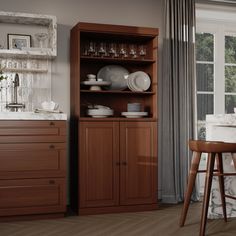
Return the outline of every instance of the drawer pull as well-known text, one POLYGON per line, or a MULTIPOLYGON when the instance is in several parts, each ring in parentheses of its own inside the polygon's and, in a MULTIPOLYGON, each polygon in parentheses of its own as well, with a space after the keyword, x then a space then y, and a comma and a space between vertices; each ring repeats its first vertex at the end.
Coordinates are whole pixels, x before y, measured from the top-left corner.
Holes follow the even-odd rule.
POLYGON ((120 166, 120 162, 116 162, 116 165, 119 166, 120 166))
POLYGON ((55 184, 55 181, 53 180, 49 180, 49 184, 55 184))
POLYGON ((56 124, 54 122, 50 122, 50 126, 54 126, 56 124))
POLYGON ((56 147, 54 145, 50 145, 49 147, 50 149, 54 149, 56 147))

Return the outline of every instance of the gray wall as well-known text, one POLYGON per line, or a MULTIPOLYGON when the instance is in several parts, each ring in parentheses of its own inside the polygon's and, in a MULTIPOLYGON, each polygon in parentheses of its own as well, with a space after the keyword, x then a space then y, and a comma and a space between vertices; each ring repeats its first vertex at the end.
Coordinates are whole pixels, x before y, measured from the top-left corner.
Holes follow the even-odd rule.
MULTIPOLYGON (((52 72, 52 99, 60 104, 60 108, 65 112, 69 114, 70 112, 70 85, 69 46, 70 30, 78 21, 85 22, 115 24, 149 27, 159 27, 162 33, 163 15, 163 9, 162 5, 164 0, 41 0, 37 1, 27 0, 0 0, 0 7, 1 11, 10 11, 17 12, 36 13, 54 15, 57 17, 58 29, 58 57, 53 61, 52 72)), ((160 46, 162 41, 160 36, 160 46)))

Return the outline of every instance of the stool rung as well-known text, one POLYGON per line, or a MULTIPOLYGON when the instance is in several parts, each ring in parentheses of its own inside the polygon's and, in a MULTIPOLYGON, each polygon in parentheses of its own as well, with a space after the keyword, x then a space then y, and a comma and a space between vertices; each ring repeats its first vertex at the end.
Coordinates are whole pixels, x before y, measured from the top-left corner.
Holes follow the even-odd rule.
POLYGON ((225 197, 236 200, 236 197, 229 195, 224 195, 225 197))
POLYGON ((218 173, 213 173, 214 176, 236 176, 236 173, 222 173, 224 174, 218 173))
MULTIPOLYGON (((207 171, 205 170, 199 170, 196 172, 201 173, 205 173, 207 171)), ((216 169, 217 170, 212 170, 215 172, 219 171, 216 169)))

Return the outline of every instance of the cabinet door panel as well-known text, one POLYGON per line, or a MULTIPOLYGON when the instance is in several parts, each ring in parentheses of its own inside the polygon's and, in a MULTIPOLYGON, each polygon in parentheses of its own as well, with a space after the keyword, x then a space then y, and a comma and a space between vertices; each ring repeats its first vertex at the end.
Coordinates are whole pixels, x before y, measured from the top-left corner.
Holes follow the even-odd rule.
POLYGON ((42 213, 61 212, 65 212, 66 198, 65 179, 32 179, 10 180, 0 180, 0 216, 14 215, 35 214, 42 213))
POLYGON ((119 124, 116 122, 80 122, 80 146, 79 177, 80 207, 112 206, 118 205, 119 175, 119 136, 119 124))
POLYGON ((120 181, 121 179, 120 188, 120 201, 121 205, 144 204, 153 203, 157 202, 157 148, 156 123, 152 122, 121 122, 120 127, 120 146, 121 158, 120 181))

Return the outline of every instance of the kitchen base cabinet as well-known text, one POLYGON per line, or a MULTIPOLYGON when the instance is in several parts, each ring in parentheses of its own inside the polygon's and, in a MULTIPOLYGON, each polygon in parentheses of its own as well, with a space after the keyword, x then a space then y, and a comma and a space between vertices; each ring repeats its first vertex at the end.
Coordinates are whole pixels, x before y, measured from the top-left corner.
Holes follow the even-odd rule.
POLYGON ((66 211, 66 121, 0 121, 0 211, 0 220, 10 219, 11 217, 20 219, 21 217, 34 216, 33 218, 37 218, 36 215, 40 215, 40 219, 44 215, 63 215, 66 211))
POLYGON ((114 122, 80 122, 80 146, 79 169, 79 214, 90 214, 127 211, 149 210, 157 208, 157 139, 156 122, 114 122))

